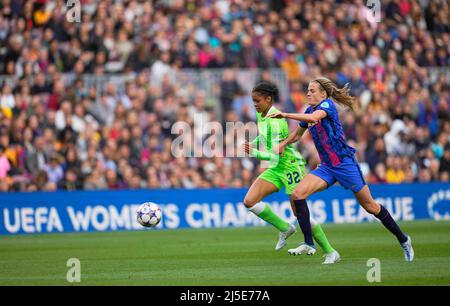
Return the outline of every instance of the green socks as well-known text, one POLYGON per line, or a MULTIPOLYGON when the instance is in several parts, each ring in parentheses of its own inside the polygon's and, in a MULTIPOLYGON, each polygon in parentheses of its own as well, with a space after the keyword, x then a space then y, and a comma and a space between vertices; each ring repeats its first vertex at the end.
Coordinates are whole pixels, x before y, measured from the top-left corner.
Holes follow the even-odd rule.
MULTIPOLYGON (((289 223, 285 221, 273 212, 269 205, 262 202, 260 202, 248 209, 260 218, 269 223, 279 230, 279 231, 284 232, 289 229, 289 223)), ((330 244, 326 236, 319 223, 312 218, 311 219, 311 223, 313 238, 321 248, 325 254, 333 253, 334 249, 330 244)))
POLYGON ((320 224, 316 223, 317 224, 312 224, 312 231, 314 240, 316 241, 323 251, 323 252, 327 254, 331 253, 336 250, 330 245, 330 244, 325 234, 322 229, 320 224))
POLYGON ((279 231, 284 232, 288 230, 289 228, 289 223, 280 218, 280 217, 273 212, 269 205, 267 205, 263 202, 259 202, 249 209, 249 210, 260 218, 269 223, 279 230, 279 231))

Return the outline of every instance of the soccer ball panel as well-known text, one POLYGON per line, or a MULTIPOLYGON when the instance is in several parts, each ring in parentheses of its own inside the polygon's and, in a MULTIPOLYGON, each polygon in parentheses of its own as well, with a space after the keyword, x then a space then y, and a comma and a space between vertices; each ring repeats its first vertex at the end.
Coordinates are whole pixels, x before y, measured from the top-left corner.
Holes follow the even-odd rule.
POLYGON ((148 206, 150 210, 151 210, 155 211, 159 209, 159 206, 156 204, 152 203, 151 202, 148 206))
POLYGON ((150 224, 153 226, 154 226, 159 222, 158 218, 155 217, 157 216, 153 216, 153 218, 152 216, 148 222, 150 224))
POLYGON ((162 215, 162 213, 160 209, 159 209, 155 211, 155 214, 157 219, 161 219, 162 215))
POLYGON ((150 221, 150 216, 147 214, 142 214, 141 217, 142 222, 147 223, 150 221))

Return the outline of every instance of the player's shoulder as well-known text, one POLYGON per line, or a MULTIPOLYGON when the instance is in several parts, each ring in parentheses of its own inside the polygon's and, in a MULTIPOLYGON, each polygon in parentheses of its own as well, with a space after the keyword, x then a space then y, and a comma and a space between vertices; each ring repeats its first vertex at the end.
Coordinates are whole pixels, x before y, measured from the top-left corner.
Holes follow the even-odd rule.
POLYGON ((272 105, 267 114, 269 115, 272 114, 280 112, 280 110, 279 110, 274 106, 272 105))
MULTIPOLYGON (((272 106, 269 111, 268 110, 267 116, 273 114, 280 112, 282 112, 274 106, 272 106)), ((275 122, 280 123, 284 121, 286 119, 282 118, 268 118, 271 122, 275 122), (281 119, 283 120, 280 120, 281 119)))
POLYGON ((328 113, 332 112, 336 112, 337 111, 336 107, 334 103, 331 99, 326 99, 321 102, 314 108, 317 110, 324 110, 328 113))
POLYGON ((321 102, 320 102, 318 106, 322 107, 320 108, 330 109, 334 109, 335 107, 335 106, 334 102, 330 99, 326 99, 321 102))

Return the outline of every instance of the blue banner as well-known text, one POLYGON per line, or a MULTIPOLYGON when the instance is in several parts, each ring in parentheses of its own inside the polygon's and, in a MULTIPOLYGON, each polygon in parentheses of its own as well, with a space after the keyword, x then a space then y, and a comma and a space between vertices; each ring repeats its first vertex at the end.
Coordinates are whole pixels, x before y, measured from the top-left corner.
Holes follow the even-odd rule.
MULTIPOLYGON (((8 193, 0 194, 0 234, 107 231, 126 230, 146 230, 136 222, 136 208, 144 202, 153 202, 162 206, 163 218, 157 229, 229 227, 254 226, 264 226, 265 222, 261 220, 248 211, 242 203, 248 189, 226 189, 190 190, 178 189, 162 190, 111 191, 44 192, 26 193, 8 193)), ((425 184, 371 185, 371 192, 376 201, 386 207, 396 220, 416 220, 421 219, 450 220, 450 184, 440 183, 425 184)), ((356 223, 376 220, 373 216, 367 213, 357 202, 352 193, 338 186, 334 186, 307 199, 311 213, 320 223, 356 223)), ((291 211, 289 197, 283 192, 279 192, 264 199, 280 217, 293 222, 295 218, 291 211)))

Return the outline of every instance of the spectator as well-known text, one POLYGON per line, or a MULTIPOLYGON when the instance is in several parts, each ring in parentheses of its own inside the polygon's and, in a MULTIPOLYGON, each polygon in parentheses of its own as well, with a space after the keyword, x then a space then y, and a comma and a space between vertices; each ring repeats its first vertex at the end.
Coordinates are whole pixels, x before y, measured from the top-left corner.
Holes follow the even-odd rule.
POLYGON ((386 161, 387 166, 386 175, 386 182, 389 183, 399 183, 403 182, 405 175, 403 170, 401 167, 400 157, 395 157, 389 156, 386 161))
POLYGON ((47 174, 48 178, 48 182, 58 184, 59 181, 64 177, 64 173, 59 161, 59 158, 55 155, 51 156, 49 162, 45 165, 44 165, 43 169, 47 174))
POLYGON ((419 173, 419 176, 418 181, 422 183, 426 183, 430 182, 432 177, 431 176, 430 170, 426 168, 422 168, 419 173))
POLYGON ((7 85, 3 86, 3 89, 0 96, 0 106, 1 108, 12 109, 14 108, 16 104, 15 99, 12 93, 11 88, 10 86, 6 84, 7 85))
POLYGON ((108 187, 105 181, 104 176, 99 173, 101 172, 97 170, 93 170, 90 175, 89 174, 84 182, 83 189, 88 190, 104 190, 108 187))
POLYGON ((246 94, 245 91, 240 88, 239 88, 236 93, 232 103, 232 108, 239 118, 240 121, 245 123, 246 122, 254 122, 256 119, 256 113, 254 109, 253 102, 250 95, 246 94))
POLYGON ((380 164, 380 163, 384 164, 386 161, 387 155, 385 150, 385 146, 383 138, 380 137, 375 140, 375 143, 370 143, 366 152, 365 160, 368 162, 370 169, 375 169, 376 165, 380 164))
POLYGON ((5 154, 5 150, 1 145, 0 148, 0 180, 2 180, 6 178, 9 171, 11 170, 11 166, 9 161, 5 154))
POLYGON ((64 179, 58 184, 58 189, 60 189, 69 191, 78 190, 82 189, 82 185, 76 174, 78 172, 74 169, 71 168, 67 169, 64 175, 64 179))
POLYGON ((29 172, 34 174, 43 169, 49 159, 49 153, 47 150, 44 138, 41 136, 39 136, 34 139, 34 146, 30 146, 26 148, 26 167, 29 172))
POLYGON ((440 161, 439 172, 440 174, 446 173, 450 174, 450 144, 447 144, 443 155, 440 161))
POLYGON ((386 168, 384 163, 377 163, 375 167, 374 183, 385 183, 387 182, 386 177, 386 168))
POLYGON ((223 74, 223 78, 220 84, 220 97, 222 112, 225 114, 232 109, 233 101, 235 94, 240 90, 239 85, 236 79, 235 73, 230 69, 226 69, 223 74))

